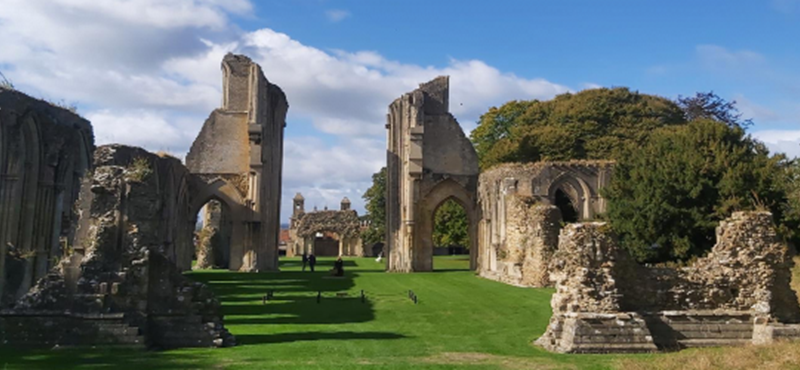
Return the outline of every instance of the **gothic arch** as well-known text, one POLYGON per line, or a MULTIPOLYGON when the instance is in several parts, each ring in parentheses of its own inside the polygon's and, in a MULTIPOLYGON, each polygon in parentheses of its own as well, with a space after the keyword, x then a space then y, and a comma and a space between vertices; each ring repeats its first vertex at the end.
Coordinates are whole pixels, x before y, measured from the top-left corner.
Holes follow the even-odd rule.
POLYGON ((452 199, 462 206, 467 216, 468 232, 470 243, 470 268, 474 270, 478 258, 477 237, 478 224, 479 220, 477 205, 473 195, 462 185, 451 179, 447 179, 438 183, 423 197, 421 202, 417 236, 419 240, 418 247, 414 252, 414 271, 433 271, 433 230, 435 222, 435 214, 439 207, 447 201, 452 199))
POLYGON ((244 203, 244 199, 240 192, 231 184, 227 181, 221 178, 216 178, 203 187, 197 192, 197 196, 191 202, 190 210, 191 219, 196 221, 196 216, 202 207, 211 200, 218 200, 228 211, 232 221, 231 239, 230 240, 229 269, 234 270, 238 270, 243 267, 244 247, 244 236, 247 231, 245 227, 246 214, 249 210, 244 203))
POLYGON ((557 190, 561 190, 564 194, 568 196, 576 211, 580 220, 585 220, 590 219, 594 216, 592 210, 591 201, 594 197, 591 187, 583 180, 569 173, 563 173, 550 183, 547 193, 548 200, 551 204, 555 204, 557 190))

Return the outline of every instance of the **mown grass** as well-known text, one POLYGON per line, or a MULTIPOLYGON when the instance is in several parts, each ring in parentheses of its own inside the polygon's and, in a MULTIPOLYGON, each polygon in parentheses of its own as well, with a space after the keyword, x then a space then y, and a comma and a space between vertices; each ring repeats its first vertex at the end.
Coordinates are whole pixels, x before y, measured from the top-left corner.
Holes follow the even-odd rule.
POLYGON ((0 349, 0 369, 38 368, 177 369, 199 368, 244 369, 535 369, 681 368, 691 364, 695 369, 730 368, 749 368, 761 358, 773 368, 797 368, 800 361, 779 354, 789 350, 799 354, 799 345, 785 344, 768 347, 696 350, 664 355, 560 355, 547 352, 530 343, 544 332, 550 315, 550 289, 522 289, 478 278, 467 269, 468 260, 458 257, 436 257, 436 273, 386 274, 382 264, 370 259, 347 259, 345 278, 329 278, 327 271, 334 261, 322 258, 315 273, 300 271, 300 261, 295 258, 282 260, 282 272, 269 274, 244 274, 219 271, 191 272, 190 277, 210 284, 223 303, 226 325, 237 337, 240 346, 223 349, 185 349, 162 352, 100 349, 65 349, 46 351, 14 352, 0 349), (735 361, 720 360, 741 353, 745 367, 737 367, 735 361), (263 305, 262 298, 269 289, 275 292, 275 299, 263 305), (420 299, 417 305, 408 299, 408 290, 413 290, 420 299), (359 297, 362 289, 368 298, 363 303, 359 297), (319 292, 323 299, 316 303, 319 292))

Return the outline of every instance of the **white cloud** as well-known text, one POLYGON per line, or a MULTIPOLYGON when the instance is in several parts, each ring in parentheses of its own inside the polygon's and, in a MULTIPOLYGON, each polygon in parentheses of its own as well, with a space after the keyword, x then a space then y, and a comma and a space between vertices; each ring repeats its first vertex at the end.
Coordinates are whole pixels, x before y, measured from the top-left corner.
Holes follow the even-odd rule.
POLYGON ((325 13, 329 21, 336 23, 341 21, 351 16, 351 14, 349 11, 338 9, 330 9, 332 10, 327 10, 325 13))
POLYGON ((697 45, 696 52, 702 64, 706 67, 714 69, 736 69, 750 67, 764 63, 765 59, 762 55, 756 52, 748 50, 741 50, 733 51, 721 46, 715 45, 697 45))
MULTIPOLYGON (((20 89, 55 100, 79 103, 79 109, 94 123, 98 144, 117 142, 176 153, 187 150, 209 112, 220 104, 220 60, 229 50, 246 54, 262 65, 266 77, 283 88, 290 103, 284 167, 284 203, 300 190, 312 201, 335 208, 343 195, 349 197, 356 208, 362 207, 361 195, 371 183, 371 174, 385 164, 385 117, 388 105, 402 94, 439 75, 451 75, 451 111, 468 130, 486 109, 513 99, 547 99, 570 89, 542 79, 530 79, 501 71, 479 60, 451 60, 443 66, 427 66, 388 60, 376 51, 327 51, 307 45, 269 28, 243 33, 230 23, 230 14, 247 15, 253 8, 247 0, 107 0, 101 4, 91 0, 5 0, 0 15, 0 65, 11 66, 3 71, 20 89), (312 126, 297 128, 298 122, 310 122, 312 126), (303 131, 303 137, 292 136, 292 132, 303 131), (321 135, 310 134, 307 129, 316 129, 321 135)), ((292 210, 284 204, 284 217, 292 210)))
POLYGON ((785 153, 789 158, 796 157, 800 158, 800 130, 764 130, 760 131, 752 132, 752 136, 763 142, 767 145, 771 152, 776 153, 785 153))
POLYGON ((772 0, 770 4, 771 4, 772 8, 776 10, 785 14, 792 14, 800 8, 800 0, 772 0))
POLYGON ((752 119, 756 124, 763 123, 772 122, 780 119, 780 115, 773 110, 762 105, 756 104, 745 97, 741 94, 734 95, 734 99, 737 108, 745 119, 752 119))

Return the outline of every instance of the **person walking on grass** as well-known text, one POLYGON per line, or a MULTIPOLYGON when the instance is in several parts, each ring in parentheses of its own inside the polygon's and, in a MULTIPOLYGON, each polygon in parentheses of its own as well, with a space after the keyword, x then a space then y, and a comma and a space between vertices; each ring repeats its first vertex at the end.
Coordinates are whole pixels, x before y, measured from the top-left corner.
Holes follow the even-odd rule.
POLYGON ((316 258, 314 254, 312 254, 314 253, 310 254, 308 258, 308 262, 311 272, 314 272, 315 270, 316 258))
POLYGON ((302 256, 302 271, 304 272, 306 269, 309 259, 307 253, 304 252, 302 256))

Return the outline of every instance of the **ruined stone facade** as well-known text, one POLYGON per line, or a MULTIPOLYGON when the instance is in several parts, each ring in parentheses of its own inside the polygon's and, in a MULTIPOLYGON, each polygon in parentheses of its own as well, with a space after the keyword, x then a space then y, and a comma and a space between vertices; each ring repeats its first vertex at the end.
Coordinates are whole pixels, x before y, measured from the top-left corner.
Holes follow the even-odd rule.
POLYGON ((387 271, 395 272, 432 271, 434 243, 432 239, 435 210, 448 199, 453 199, 463 207, 468 217, 471 258, 471 268, 475 268, 478 260, 477 227, 479 216, 477 205, 477 193, 479 169, 477 156, 472 145, 453 116, 449 112, 449 77, 439 77, 396 99, 390 106, 387 121, 387 166, 386 229, 387 271))
POLYGON ((296 256, 306 254, 347 256, 356 257, 370 256, 372 252, 365 250, 360 236, 362 225, 355 210, 350 209, 351 203, 346 197, 341 201, 339 210, 329 210, 305 212, 303 196, 299 193, 293 198, 293 214, 290 220, 290 240, 286 256, 296 256), (336 251, 320 250, 322 246, 320 238, 326 234, 334 238, 336 251))
POLYGON ((551 278, 557 288, 551 302, 553 314, 546 332, 536 343, 552 351, 574 353, 645 352, 693 347, 758 343, 767 343, 777 338, 800 337, 800 326, 795 324, 800 317, 796 293, 790 289, 790 271, 793 264, 789 248, 775 232, 771 214, 763 212, 737 212, 717 228, 717 243, 710 254, 684 269, 648 268, 636 264, 627 253, 618 247, 616 238, 603 223, 570 224, 561 232, 559 246, 550 265, 551 278))
POLYGON ((0 312, 2 343, 13 346, 94 345, 105 344, 146 345, 159 348, 169 348, 189 346, 224 346, 234 344, 234 339, 223 327, 219 304, 210 289, 183 276, 180 272, 191 267, 193 248, 194 215, 190 211, 193 176, 177 159, 157 156, 138 148, 113 145, 100 147, 95 153, 93 174, 82 188, 79 203, 80 220, 72 253, 9 309, 0 312))
POLYGON ((17 91, 0 88, 0 307, 14 301, 26 293, 37 280, 45 276, 48 271, 72 245, 76 221, 78 216, 73 207, 78 196, 82 178, 91 165, 91 157, 94 146, 93 132, 89 122, 70 111, 30 97, 17 91))
POLYGON ((227 54, 222 62, 223 82, 223 97, 222 106, 211 113, 185 159, 190 172, 205 180, 205 188, 199 189, 191 209, 195 214, 211 199, 220 200, 232 221, 229 262, 229 269, 244 271, 278 271, 278 244, 280 229, 280 204, 284 130, 288 104, 283 91, 265 78, 260 66, 244 56, 227 54))
POLYGON ((609 184, 614 162, 606 161, 572 161, 566 162, 512 163, 500 165, 481 173, 479 183, 479 203, 481 214, 478 245, 480 258, 478 270, 481 276, 519 286, 538 287, 549 286, 548 267, 550 258, 558 246, 558 235, 565 213, 571 214, 579 220, 588 220, 605 211, 605 201, 600 194, 600 190, 609 184), (563 196, 568 202, 560 203, 558 196, 563 196))

